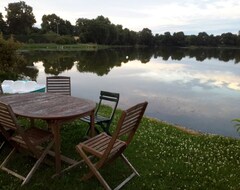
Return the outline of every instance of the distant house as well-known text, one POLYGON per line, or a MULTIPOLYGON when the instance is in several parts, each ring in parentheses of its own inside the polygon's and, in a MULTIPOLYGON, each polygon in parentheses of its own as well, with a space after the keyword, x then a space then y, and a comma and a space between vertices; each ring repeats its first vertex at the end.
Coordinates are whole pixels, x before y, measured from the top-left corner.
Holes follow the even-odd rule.
POLYGON ((74 36, 74 40, 77 41, 81 40, 80 39, 80 37, 78 36, 74 36))

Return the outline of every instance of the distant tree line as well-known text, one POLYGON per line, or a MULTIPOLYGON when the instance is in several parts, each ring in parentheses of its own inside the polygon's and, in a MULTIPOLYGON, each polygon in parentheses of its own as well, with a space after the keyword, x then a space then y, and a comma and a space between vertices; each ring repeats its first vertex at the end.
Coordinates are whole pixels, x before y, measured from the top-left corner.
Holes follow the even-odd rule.
POLYGON ((109 19, 103 16, 99 16, 94 19, 78 18, 74 26, 68 21, 61 18, 55 14, 43 15, 42 18, 41 28, 33 27, 36 22, 32 7, 28 5, 23 1, 14 3, 9 3, 5 9, 7 13, 4 20, 3 13, 0 13, 0 31, 6 38, 12 35, 16 40, 27 43, 51 43, 68 44, 80 42, 81 43, 91 43, 111 45, 128 45, 135 46, 133 45, 156 46, 177 46, 181 47, 194 46, 205 46, 209 47, 230 46, 237 47, 235 46, 240 46, 240 34, 224 33, 220 35, 209 35, 205 32, 199 32, 198 35, 185 35, 183 31, 173 33, 167 32, 163 34, 153 34, 151 30, 147 28, 143 28, 140 32, 133 31, 123 27, 122 25, 116 25, 111 23, 109 19))

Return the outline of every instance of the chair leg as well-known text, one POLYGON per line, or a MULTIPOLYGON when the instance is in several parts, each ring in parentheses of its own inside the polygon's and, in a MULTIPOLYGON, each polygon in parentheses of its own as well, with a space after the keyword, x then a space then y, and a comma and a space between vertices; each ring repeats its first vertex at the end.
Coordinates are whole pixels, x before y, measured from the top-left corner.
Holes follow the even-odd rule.
POLYGON ((110 133, 109 128, 110 130, 110 124, 112 123, 108 122, 106 126, 106 133, 111 136, 112 136, 110 133))
POLYGON ((113 189, 115 190, 119 190, 120 189, 129 181, 137 174, 133 173, 121 183, 115 188, 113 189))
POLYGON ((1 141, 0 150, 1 150, 5 143, 5 141, 3 141, 2 143, 1 141))
MULTIPOLYGON (((128 160, 123 154, 120 154, 121 159, 124 161, 133 172, 133 173, 123 181, 115 188, 114 189, 114 190, 118 190, 120 189, 127 183, 135 176, 138 175, 136 176, 140 176, 138 172, 136 170, 128 160)), ((90 178, 94 175, 95 175, 92 170, 81 179, 86 180, 90 178)), ((96 169, 96 170, 100 168, 100 166, 99 168, 96 164, 95 167, 92 163, 93 167, 97 168, 96 169)), ((115 157, 111 160, 108 161, 111 162, 114 160, 115 160, 116 157, 115 157)))
POLYGON ((12 150, 4 160, 0 166, 0 168, 5 167, 5 166, 12 155, 13 154, 15 153, 16 149, 17 148, 13 148, 12 150))
POLYGON ((105 132, 109 135, 111 136, 110 132, 109 131, 110 125, 109 121, 108 124, 107 122, 105 127, 104 123, 99 123, 99 124, 104 132, 105 132))
POLYGON ((33 120, 31 117, 30 122, 30 126, 33 127, 35 126, 34 118, 33 120))
MULTIPOLYGON (((92 172, 97 178, 99 181, 103 186, 106 190, 111 190, 110 186, 107 183, 101 175, 97 169, 87 156, 82 149, 83 148, 78 148, 80 149, 77 149, 81 156, 85 162, 89 167, 92 172)), ((85 176, 81 179, 86 180, 85 177, 85 176)), ((100 169, 100 166, 99 167, 100 169)))
MULTIPOLYGON (((85 136, 88 136, 90 132, 91 128, 91 124, 89 122, 89 126, 86 132, 85 136)), ((98 135, 100 132, 95 126, 94 128, 95 131, 98 135)))
POLYGON ((41 155, 30 171, 23 182, 22 182, 21 186, 22 186, 27 183, 28 183, 32 176, 43 160, 47 154, 50 149, 53 145, 54 142, 52 141, 42 153, 41 155))
POLYGON ((26 177, 23 176, 5 167, 11 156, 16 152, 16 148, 13 148, 13 149, 5 159, 1 165, 0 166, 1 169, 18 178, 24 181, 22 182, 21 186, 22 186, 28 182, 40 164, 45 157, 51 147, 52 147, 53 143, 52 141, 43 152, 39 159, 37 161, 32 168, 26 177))
POLYGON ((120 189, 128 182, 136 175, 140 176, 138 172, 136 170, 131 164, 126 157, 122 154, 120 156, 125 163, 132 169, 133 173, 122 182, 115 188, 114 189, 114 190, 118 190, 120 189))
POLYGON ((123 160, 133 171, 136 175, 140 176, 138 172, 137 171, 128 160, 122 153, 120 156, 123 160))
POLYGON ((11 170, 6 167, 7 164, 12 155, 16 152, 16 148, 13 148, 12 150, 4 160, 0 166, 0 170, 1 169, 14 176, 22 180, 26 179, 25 178, 24 176, 20 175, 17 173, 11 170))

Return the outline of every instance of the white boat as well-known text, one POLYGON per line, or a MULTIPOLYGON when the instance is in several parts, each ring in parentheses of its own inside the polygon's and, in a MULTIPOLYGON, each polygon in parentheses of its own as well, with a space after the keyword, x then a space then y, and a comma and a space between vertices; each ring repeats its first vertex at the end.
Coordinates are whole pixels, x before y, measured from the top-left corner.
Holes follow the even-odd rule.
POLYGON ((45 85, 43 84, 39 84, 35 81, 19 80, 15 81, 11 80, 4 80, 2 83, 3 94, 4 93, 12 94, 17 93, 21 93, 38 92, 45 92, 45 85))

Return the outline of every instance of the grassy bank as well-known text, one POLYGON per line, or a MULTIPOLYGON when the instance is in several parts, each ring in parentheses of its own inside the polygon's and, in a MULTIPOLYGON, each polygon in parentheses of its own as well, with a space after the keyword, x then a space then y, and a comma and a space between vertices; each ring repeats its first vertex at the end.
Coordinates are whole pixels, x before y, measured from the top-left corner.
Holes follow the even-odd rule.
POLYGON ((63 45, 51 43, 47 43, 45 44, 22 44, 20 51, 33 50, 50 51, 71 51, 86 50, 90 51, 100 49, 104 49, 110 47, 105 45, 91 44, 77 44, 63 45))
MULTIPOLYGON (((124 189, 204 189, 240 189, 240 183, 239 173, 240 169, 240 142, 237 140, 218 136, 189 134, 166 123, 152 119, 144 118, 138 131, 132 143, 128 148, 125 154, 140 173, 141 177, 136 177, 127 184, 124 189)), ((54 166, 50 167, 42 164, 33 177, 29 184, 20 188, 20 181, 4 172, 0 171, 0 189, 37 189, 56 189, 60 190, 73 189, 102 189, 96 179, 92 179, 85 182, 80 181, 80 177, 87 171, 85 165, 81 165, 71 170, 60 177, 52 179, 50 178, 54 172, 54 166)), ((84 133, 87 125, 79 121, 66 124, 61 128, 62 142, 62 150, 63 154, 76 159, 80 158, 75 151, 75 145, 83 139, 84 133)), ((123 168, 122 160, 119 160, 113 164, 108 166, 102 170, 103 175, 112 187, 118 184, 123 177, 130 173, 123 168)), ((29 166, 30 160, 25 163, 23 157, 18 157, 15 168, 25 168, 29 166)), ((4 154, 10 150, 6 147, 1 153, 0 162, 4 154)), ((118 111, 113 124, 114 127, 120 115, 118 111)))

